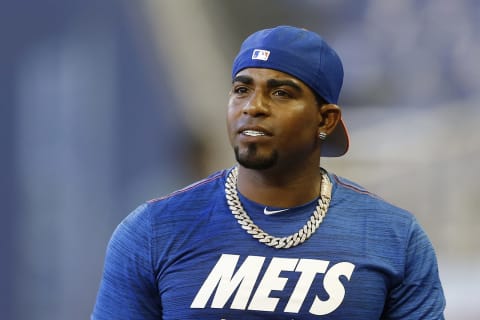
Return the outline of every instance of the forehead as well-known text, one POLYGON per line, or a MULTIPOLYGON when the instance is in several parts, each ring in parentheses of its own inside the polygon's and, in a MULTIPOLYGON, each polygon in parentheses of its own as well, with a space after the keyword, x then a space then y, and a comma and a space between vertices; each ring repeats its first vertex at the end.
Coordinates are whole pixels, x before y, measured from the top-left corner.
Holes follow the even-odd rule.
POLYGON ((251 79, 256 82, 267 81, 271 79, 280 80, 288 80, 293 82, 298 85, 303 87, 308 88, 301 80, 293 76, 283 72, 277 70, 264 68, 247 68, 238 72, 235 77, 234 80, 239 76, 252 78, 251 79))

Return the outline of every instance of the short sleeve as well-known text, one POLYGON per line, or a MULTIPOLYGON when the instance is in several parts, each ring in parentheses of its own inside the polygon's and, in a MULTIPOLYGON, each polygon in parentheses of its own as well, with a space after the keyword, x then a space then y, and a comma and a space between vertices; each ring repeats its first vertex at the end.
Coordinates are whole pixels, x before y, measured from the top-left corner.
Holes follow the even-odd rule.
POLYGON ((149 208, 146 204, 139 207, 134 211, 117 227, 112 236, 107 247, 104 268, 95 306, 91 316, 91 320, 132 319, 161 319, 161 306, 152 265, 151 248, 151 225, 149 215, 149 208))
POLYGON ((406 249, 406 260, 403 281, 396 286, 390 293, 387 302, 385 313, 383 319, 391 319, 414 320, 422 319, 437 320, 444 319, 445 299, 439 276, 437 260, 434 249, 425 232, 417 222, 413 221, 411 227, 406 249))

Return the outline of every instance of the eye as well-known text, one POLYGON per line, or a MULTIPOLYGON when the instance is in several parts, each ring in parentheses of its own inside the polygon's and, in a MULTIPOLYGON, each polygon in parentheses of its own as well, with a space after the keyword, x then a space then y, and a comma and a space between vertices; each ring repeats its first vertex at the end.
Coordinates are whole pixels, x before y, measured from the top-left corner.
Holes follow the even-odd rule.
POLYGON ((277 97, 290 98, 293 96, 287 91, 282 89, 276 89, 276 90, 272 92, 272 96, 273 95, 277 97))
POLYGON ((239 95, 246 94, 248 91, 248 87, 244 86, 242 86, 238 85, 240 86, 235 86, 232 91, 235 94, 239 95))

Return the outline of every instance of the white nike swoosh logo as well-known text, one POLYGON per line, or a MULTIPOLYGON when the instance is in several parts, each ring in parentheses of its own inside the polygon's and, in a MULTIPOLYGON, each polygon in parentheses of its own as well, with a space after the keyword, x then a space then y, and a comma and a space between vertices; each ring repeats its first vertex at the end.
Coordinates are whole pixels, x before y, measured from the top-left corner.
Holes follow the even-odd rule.
POLYGON ((268 209, 266 206, 264 209, 264 213, 265 215, 269 215, 278 213, 283 212, 288 210, 289 209, 273 210, 268 210, 268 209))

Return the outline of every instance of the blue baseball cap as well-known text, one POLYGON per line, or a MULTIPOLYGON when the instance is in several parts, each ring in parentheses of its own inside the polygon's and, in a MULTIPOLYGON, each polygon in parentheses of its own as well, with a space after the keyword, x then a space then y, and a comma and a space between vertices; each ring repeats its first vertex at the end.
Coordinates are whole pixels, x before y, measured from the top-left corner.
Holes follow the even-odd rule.
MULTIPOLYGON (((260 30, 250 35, 242 44, 240 50, 233 63, 232 72, 232 79, 242 70, 246 68, 265 68, 277 70, 291 75, 303 82, 328 103, 337 104, 343 82, 343 68, 341 60, 336 52, 327 44, 323 38, 316 33, 305 29, 288 26, 279 26, 274 28, 260 30)), ((329 157, 338 157, 343 155, 348 151, 349 143, 349 135, 342 118, 338 125, 322 144, 322 156, 329 157)))

